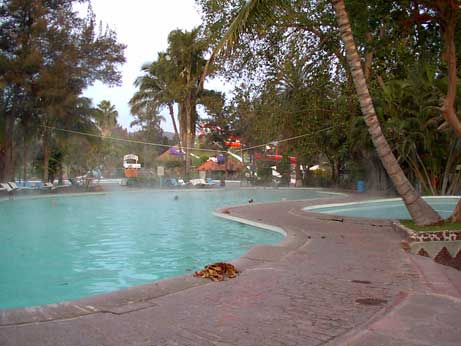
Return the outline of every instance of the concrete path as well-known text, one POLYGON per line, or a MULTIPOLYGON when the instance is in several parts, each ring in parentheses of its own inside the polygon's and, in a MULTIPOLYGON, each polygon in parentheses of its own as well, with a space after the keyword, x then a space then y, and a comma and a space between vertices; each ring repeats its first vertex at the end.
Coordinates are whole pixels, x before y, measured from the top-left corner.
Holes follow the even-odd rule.
POLYGON ((89 304, 73 305, 85 311, 79 315, 49 315, 39 318, 33 316, 38 310, 15 311, 16 321, 13 312, 0 312, 0 345, 213 345, 217 346, 236 345, 352 345, 357 346, 420 345, 461 346, 461 272, 444 268, 425 258, 409 255, 400 248, 401 235, 393 230, 388 222, 332 218, 302 211, 301 208, 319 201, 300 201, 229 208, 224 211, 224 215, 280 227, 288 233, 287 239, 278 246, 258 246, 233 263, 244 270, 238 278, 223 282, 215 283, 188 277, 171 281, 177 286, 171 290, 171 284, 161 284, 164 294, 148 295, 149 287, 137 289, 135 297, 110 308, 88 310, 89 304))

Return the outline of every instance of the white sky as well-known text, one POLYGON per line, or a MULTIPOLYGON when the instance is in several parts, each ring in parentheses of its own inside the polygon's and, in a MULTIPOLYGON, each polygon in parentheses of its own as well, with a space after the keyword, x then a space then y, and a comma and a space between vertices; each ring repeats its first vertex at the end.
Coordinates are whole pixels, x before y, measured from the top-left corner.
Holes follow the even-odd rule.
MULTIPOLYGON (((92 98, 94 107, 102 100, 106 99, 116 106, 119 116, 118 121, 124 127, 129 128, 129 124, 133 119, 129 110, 128 102, 136 90, 133 85, 136 78, 141 75, 141 67, 144 63, 156 60, 158 52, 166 50, 168 34, 174 29, 190 30, 202 23, 194 0, 135 0, 125 1, 103 0, 92 0, 92 6, 98 21, 102 20, 104 28, 107 23, 117 34, 118 40, 126 45, 125 54, 126 62, 122 67, 122 86, 110 88, 98 82, 84 92, 85 96, 92 98)), ((219 81, 209 81, 206 86, 221 91, 229 91, 230 87, 219 81)), ((162 128, 167 131, 173 131, 172 123, 166 113, 162 113, 167 121, 162 124, 162 128)))

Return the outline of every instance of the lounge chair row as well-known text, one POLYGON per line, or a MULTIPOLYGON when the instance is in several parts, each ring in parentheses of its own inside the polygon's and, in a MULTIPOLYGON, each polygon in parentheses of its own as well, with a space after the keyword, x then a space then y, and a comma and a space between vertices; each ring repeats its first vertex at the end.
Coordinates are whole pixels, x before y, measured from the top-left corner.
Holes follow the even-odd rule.
POLYGON ((170 178, 165 180, 165 186, 170 187, 186 187, 190 186, 197 187, 210 187, 215 186, 215 185, 209 177, 207 180, 203 179, 192 179, 187 183, 186 183, 181 179, 170 178))
POLYGON ((207 180, 203 179, 194 179, 190 180, 191 184, 195 187, 211 187, 215 185, 211 180, 212 179, 207 180))
POLYGON ((55 186, 51 183, 44 183, 40 188, 30 187, 18 187, 16 183, 14 182, 10 182, 6 183, 0 183, 0 191, 4 191, 10 193, 12 193, 16 191, 27 190, 38 190, 36 189, 42 190, 46 190, 46 191, 55 189, 55 186))

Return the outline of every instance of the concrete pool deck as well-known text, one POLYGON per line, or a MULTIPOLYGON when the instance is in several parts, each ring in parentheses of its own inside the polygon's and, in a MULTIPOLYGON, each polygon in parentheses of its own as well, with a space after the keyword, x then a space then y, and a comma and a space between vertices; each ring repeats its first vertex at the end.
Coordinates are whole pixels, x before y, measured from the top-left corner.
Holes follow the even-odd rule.
POLYGON ((72 302, 34 308, 10 310, 0 310, 0 345, 282 345, 411 345, 461 345, 461 272, 437 264, 426 258, 407 254, 401 248, 402 235, 394 231, 389 221, 342 218, 303 211, 303 206, 355 200, 362 197, 350 197, 249 205, 222 209, 223 215, 283 229, 288 237, 278 246, 256 246, 243 257, 232 262, 243 272, 235 279, 216 283, 189 276, 170 279, 113 293, 72 302))

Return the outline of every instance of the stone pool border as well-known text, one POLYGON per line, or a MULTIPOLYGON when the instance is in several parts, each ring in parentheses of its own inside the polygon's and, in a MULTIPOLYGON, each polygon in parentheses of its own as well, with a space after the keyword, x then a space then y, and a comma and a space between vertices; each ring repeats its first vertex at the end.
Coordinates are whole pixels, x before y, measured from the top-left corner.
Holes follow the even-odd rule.
MULTIPOLYGON (((70 301, 31 307, 6 309, 0 309, 0 326, 19 325, 65 319, 70 319, 101 312, 120 314, 140 310, 155 305, 154 299, 195 287, 214 283, 200 278, 194 278, 193 273, 165 279, 112 292, 92 296, 70 301)), ((272 261, 277 261, 288 253, 304 245, 309 240, 303 233, 266 224, 252 221, 225 214, 229 207, 216 209, 213 215, 232 221, 267 230, 284 234, 285 238, 280 243, 272 245, 257 245, 250 248, 245 255, 230 261, 241 271, 256 267, 272 261)))

